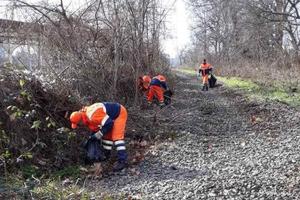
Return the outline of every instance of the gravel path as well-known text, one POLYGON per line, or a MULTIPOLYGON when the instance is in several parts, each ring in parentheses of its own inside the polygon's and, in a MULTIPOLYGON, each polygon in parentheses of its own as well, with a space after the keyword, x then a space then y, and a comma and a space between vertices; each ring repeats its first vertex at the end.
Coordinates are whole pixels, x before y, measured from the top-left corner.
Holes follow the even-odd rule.
POLYGON ((171 118, 162 122, 160 126, 166 126, 172 130, 177 130, 177 137, 173 140, 166 141, 151 147, 144 162, 135 167, 139 174, 127 173, 111 176, 98 181, 93 181, 87 184, 91 190, 110 194, 114 193, 125 198, 129 196, 134 199, 300 199, 300 111, 279 103, 269 102, 260 103, 249 101, 238 93, 230 91, 223 87, 215 88, 207 92, 200 92, 201 87, 197 80, 181 75, 176 88, 175 102, 172 107, 162 114, 171 118))

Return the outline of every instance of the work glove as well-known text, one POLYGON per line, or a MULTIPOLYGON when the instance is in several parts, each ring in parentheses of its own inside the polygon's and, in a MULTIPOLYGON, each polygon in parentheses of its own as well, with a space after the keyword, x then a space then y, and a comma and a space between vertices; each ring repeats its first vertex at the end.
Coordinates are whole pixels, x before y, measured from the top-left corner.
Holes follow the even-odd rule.
POLYGON ((102 139, 103 134, 99 129, 99 131, 91 135, 91 138, 98 139, 98 140, 102 139))

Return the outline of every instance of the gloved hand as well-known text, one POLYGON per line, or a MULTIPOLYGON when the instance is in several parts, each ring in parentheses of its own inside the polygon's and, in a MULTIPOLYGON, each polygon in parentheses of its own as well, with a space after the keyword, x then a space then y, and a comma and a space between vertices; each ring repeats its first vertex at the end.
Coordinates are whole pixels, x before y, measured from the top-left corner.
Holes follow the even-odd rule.
POLYGON ((91 135, 91 138, 95 138, 99 140, 101 139, 103 135, 101 131, 99 129, 99 131, 91 135))

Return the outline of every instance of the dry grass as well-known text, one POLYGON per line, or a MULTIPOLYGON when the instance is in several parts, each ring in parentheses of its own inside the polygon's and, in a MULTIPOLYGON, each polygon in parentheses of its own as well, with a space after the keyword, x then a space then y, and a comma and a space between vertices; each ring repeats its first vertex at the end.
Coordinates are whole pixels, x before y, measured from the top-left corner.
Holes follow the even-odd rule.
POLYGON ((234 63, 223 64, 215 67, 220 69, 218 71, 217 69, 218 75, 229 77, 238 77, 250 79, 256 83, 262 84, 266 86, 272 86, 290 88, 299 88, 300 84, 300 65, 294 61, 294 63, 286 61, 287 62, 282 62, 278 59, 277 61, 270 62, 264 61, 266 62, 246 61, 241 61, 234 63))

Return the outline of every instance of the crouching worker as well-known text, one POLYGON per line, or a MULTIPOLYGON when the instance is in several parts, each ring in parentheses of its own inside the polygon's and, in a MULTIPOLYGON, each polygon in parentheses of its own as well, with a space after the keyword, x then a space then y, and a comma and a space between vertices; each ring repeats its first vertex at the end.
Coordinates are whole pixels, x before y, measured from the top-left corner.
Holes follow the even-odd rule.
POLYGON ((79 126, 84 126, 88 127, 91 132, 90 138, 88 142, 95 146, 96 151, 101 151, 100 146, 100 141, 102 140, 103 153, 105 157, 99 156, 99 158, 94 158, 89 151, 87 156, 92 158, 94 162, 99 163, 106 160, 110 157, 113 147, 116 147, 118 159, 117 163, 114 167, 114 171, 120 171, 127 166, 127 155, 124 138, 125 134, 125 130, 127 118, 127 112, 124 106, 117 103, 110 103, 106 102, 104 103, 96 103, 89 106, 85 107, 79 111, 73 112, 70 117, 71 125, 73 129, 77 128, 79 126), (97 143, 94 142, 97 141, 99 146, 97 148, 97 143))
POLYGON ((208 83, 209 75, 212 71, 212 67, 208 62, 207 64, 206 59, 204 59, 202 64, 200 65, 199 74, 200 72, 202 76, 203 86, 202 90, 204 91, 204 90, 208 91, 208 83))
POLYGON ((158 75, 158 76, 153 77, 150 83, 149 90, 147 98, 149 106, 150 105, 152 105, 153 98, 156 97, 159 102, 160 107, 163 107, 164 105, 164 91, 167 90, 166 78, 163 76, 162 75, 158 75))

